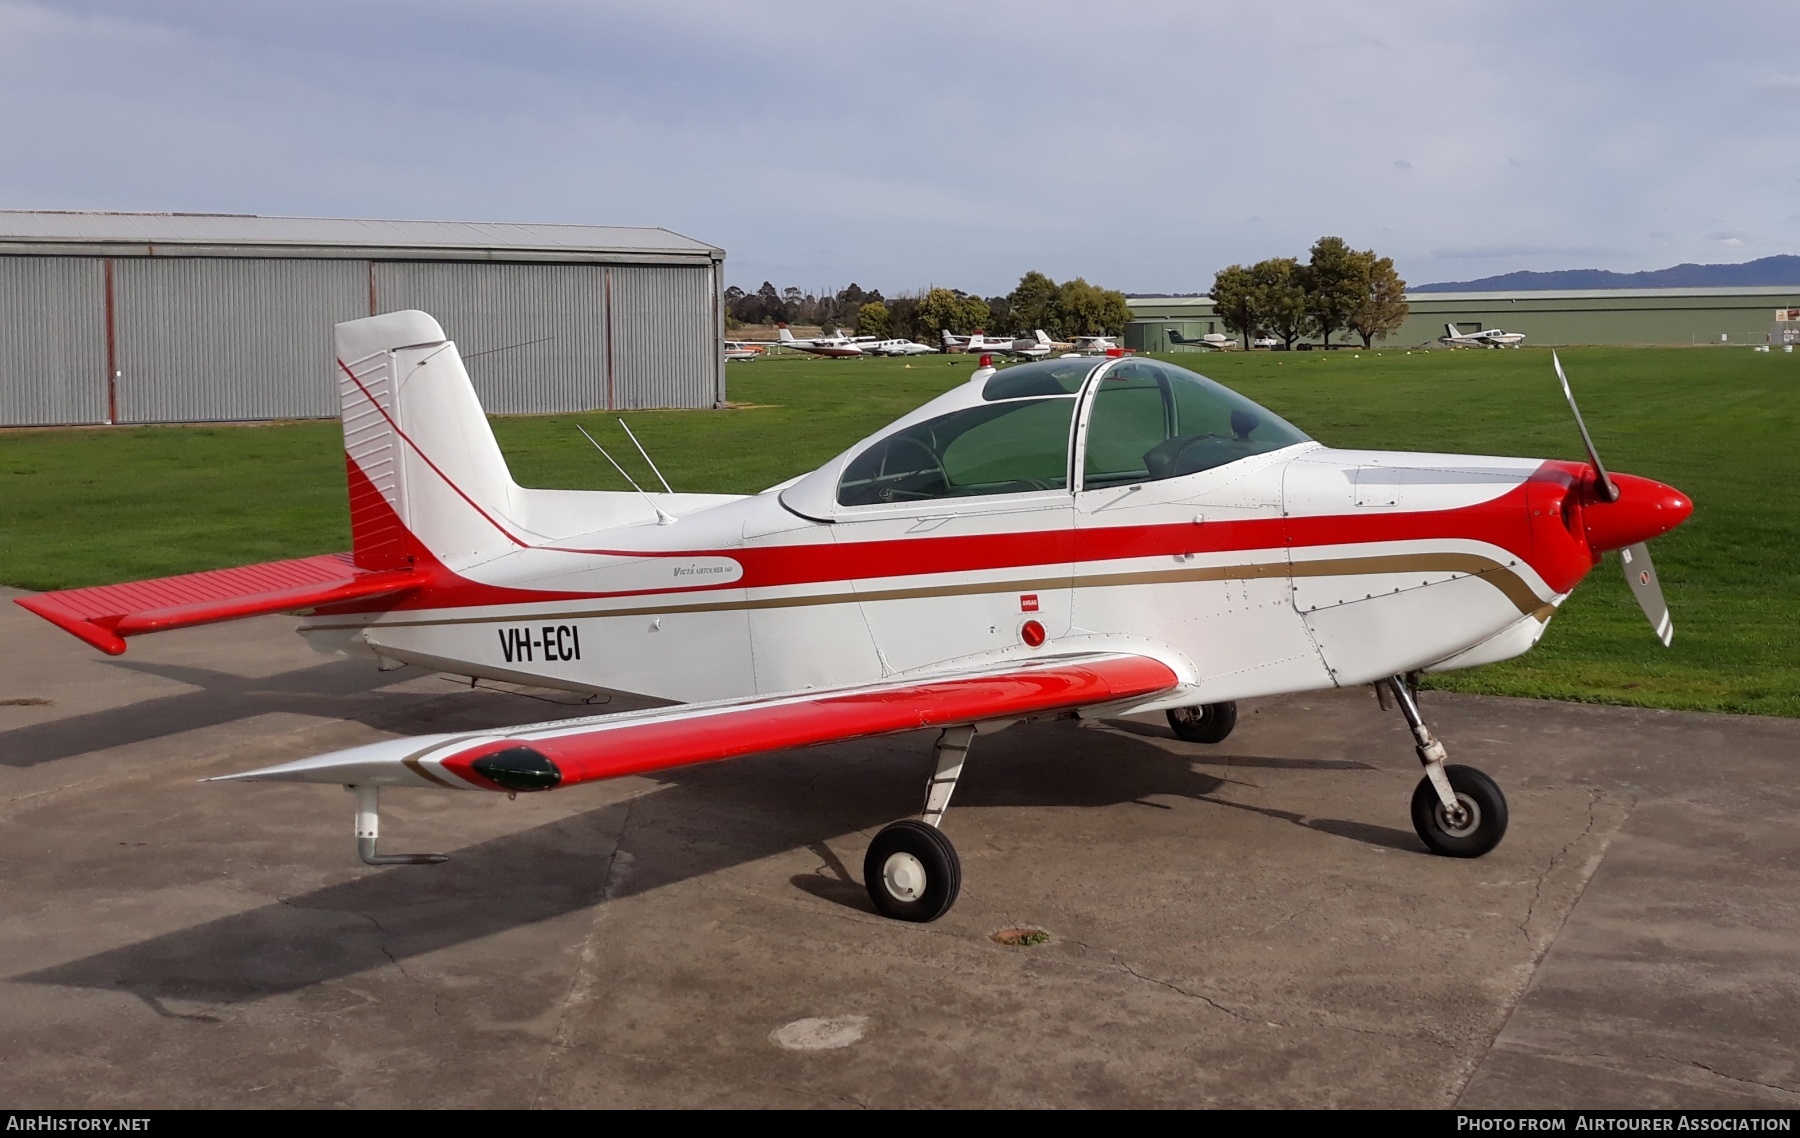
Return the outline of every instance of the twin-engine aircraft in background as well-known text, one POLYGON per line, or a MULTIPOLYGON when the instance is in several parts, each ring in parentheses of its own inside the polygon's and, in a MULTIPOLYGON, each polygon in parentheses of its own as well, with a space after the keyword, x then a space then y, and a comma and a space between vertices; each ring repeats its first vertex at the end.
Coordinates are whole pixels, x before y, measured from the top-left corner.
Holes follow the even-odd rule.
POLYGON ((864 345, 874 342, 875 337, 851 337, 840 334, 803 339, 797 339, 786 325, 779 325, 777 342, 780 346, 830 358, 858 358, 864 354, 864 345))
POLYGON ((906 356, 935 353, 936 349, 902 338, 880 338, 872 336, 847 336, 840 334, 809 339, 796 339, 784 324, 779 327, 777 343, 782 346, 813 354, 834 358, 858 358, 866 355, 885 356, 906 356))
POLYGON ((1467 858, 1492 850, 1509 825, 1506 797, 1485 773, 1452 763, 1419 713, 1410 676, 1506 659, 1526 651, 1604 550, 1622 550, 1632 587, 1666 645, 1672 629, 1644 542, 1681 524, 1692 508, 1681 492, 1644 478, 1609 474, 1591 447, 1585 462, 1330 449, 1258 404, 1188 370, 1141 357, 1060 358, 987 369, 805 474, 755 495, 532 490, 514 483, 456 349, 430 315, 408 310, 336 326, 353 546, 350 553, 31 596, 18 602, 109 654, 138 634, 272 612, 301 612, 300 632, 319 650, 579 692, 627 691, 680 702, 650 710, 480 731, 386 740, 223 778, 341 784, 355 789, 358 850, 369 864, 442 861, 441 856, 378 853, 378 798, 383 787, 525 793, 793 747, 931 727, 939 732, 921 814, 884 827, 867 848, 864 883, 882 914, 922 922, 947 912, 959 892, 961 864, 941 825, 973 739, 1023 720, 1165 713, 1180 738, 1215 744, 1231 733, 1238 699, 1361 684, 1382 685, 1409 723, 1424 772, 1409 803, 1414 829, 1433 852, 1467 858))
POLYGON ((1460 333, 1454 324, 1445 323, 1446 333, 1438 342, 1451 347, 1479 347, 1492 348, 1517 347, 1526 338, 1524 334, 1507 332, 1498 328, 1493 328, 1470 333, 1460 333))

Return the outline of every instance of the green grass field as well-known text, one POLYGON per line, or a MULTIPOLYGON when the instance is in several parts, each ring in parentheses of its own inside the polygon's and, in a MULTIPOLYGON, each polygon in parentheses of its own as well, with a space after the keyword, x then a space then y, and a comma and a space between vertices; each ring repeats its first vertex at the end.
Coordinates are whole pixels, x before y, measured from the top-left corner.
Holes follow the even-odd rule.
MULTIPOLYGON (((1579 588, 1533 653, 1503 664, 1435 678, 1434 687, 1681 709, 1800 715, 1800 356, 1733 349, 1587 349, 1562 354, 1604 458, 1612 468, 1664 480, 1688 492, 1698 505, 1690 523, 1653 546, 1676 624, 1675 647, 1666 651, 1655 641, 1610 559, 1579 588)), ((343 549, 348 545, 340 435, 335 421, 268 426, 0 432, 0 582, 35 590, 131 579, 343 549)), ((1581 458, 1580 443, 1556 385, 1547 350, 1264 353, 1168 357, 1246 392, 1328 445, 1581 458)), ((626 416, 678 490, 751 492, 811 468, 908 409, 965 379, 973 364, 965 357, 923 357, 914 361, 789 359, 729 365, 733 410, 637 412, 626 416)), ((497 418, 495 429, 521 484, 622 490, 624 484, 573 428, 578 420, 605 443, 622 438, 611 415, 497 418)))

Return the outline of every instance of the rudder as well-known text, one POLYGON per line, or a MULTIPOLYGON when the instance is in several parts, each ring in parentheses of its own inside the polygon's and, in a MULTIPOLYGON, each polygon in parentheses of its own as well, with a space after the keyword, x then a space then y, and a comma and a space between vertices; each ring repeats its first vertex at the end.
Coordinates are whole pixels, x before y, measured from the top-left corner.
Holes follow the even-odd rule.
POLYGON ((423 312, 408 310, 341 323, 335 329, 355 566, 362 569, 402 568, 416 560, 421 550, 446 563, 467 565, 530 543, 517 519, 517 490, 458 353, 435 319, 423 312))

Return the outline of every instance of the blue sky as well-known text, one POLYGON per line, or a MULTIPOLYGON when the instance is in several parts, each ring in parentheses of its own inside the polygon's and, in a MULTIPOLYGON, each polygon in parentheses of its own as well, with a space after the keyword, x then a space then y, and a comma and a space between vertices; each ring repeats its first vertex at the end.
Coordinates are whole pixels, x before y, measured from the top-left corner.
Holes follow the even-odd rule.
POLYGON ((1792 6, 1775 3, 1054 3, 827 4, 508 2, 0 1, 0 206, 661 225, 725 247, 733 283, 909 289, 940 283, 993 294, 1031 268, 1134 291, 1203 291, 1220 265, 1303 251, 1325 232, 1394 256, 1405 278, 1420 284, 1522 269, 1598 267, 1628 272, 1686 261, 1738 261, 1800 249, 1800 80, 1792 6))

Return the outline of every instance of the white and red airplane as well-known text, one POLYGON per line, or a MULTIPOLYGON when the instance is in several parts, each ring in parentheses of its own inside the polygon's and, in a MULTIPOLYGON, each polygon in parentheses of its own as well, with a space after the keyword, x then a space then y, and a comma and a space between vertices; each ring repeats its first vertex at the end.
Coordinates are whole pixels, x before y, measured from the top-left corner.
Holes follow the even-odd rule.
POLYGON ((1666 645, 1672 629, 1644 542, 1681 524, 1692 503, 1668 485, 1604 470, 1582 425, 1590 462, 1330 449, 1238 394, 1182 368, 1139 357, 1054 358, 975 375, 811 472, 752 496, 527 489, 514 483, 454 346, 428 314, 402 311, 336 326, 353 545, 350 553, 22 597, 19 603, 110 654, 138 634, 273 612, 301 612, 301 632, 317 649, 580 692, 627 691, 680 702, 668 707, 474 732, 392 739, 225 777, 353 786, 359 854, 371 865, 443 859, 376 852, 381 787, 530 792, 780 749, 925 728, 940 731, 922 813, 880 830, 865 855, 865 883, 879 911, 901 920, 932 921, 956 900, 962 870, 941 824, 972 739, 1026 719, 1116 716, 1164 709, 1180 738, 1217 743, 1233 728, 1236 699, 1360 684, 1381 684, 1408 720, 1425 773, 1410 800, 1414 828, 1433 852, 1478 857, 1500 842, 1509 820, 1502 790, 1478 769, 1453 764, 1418 712, 1409 677, 1504 659, 1526 651, 1604 550, 1623 550, 1628 579, 1666 645))

